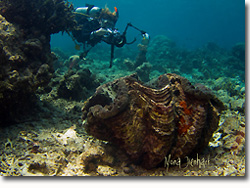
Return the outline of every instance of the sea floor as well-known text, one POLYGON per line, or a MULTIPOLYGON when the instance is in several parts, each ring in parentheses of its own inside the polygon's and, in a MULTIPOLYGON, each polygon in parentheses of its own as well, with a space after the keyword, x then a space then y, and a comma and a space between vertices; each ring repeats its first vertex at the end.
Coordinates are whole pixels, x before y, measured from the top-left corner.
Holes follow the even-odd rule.
MULTIPOLYGON (((240 136, 245 125, 244 118, 238 113, 227 111, 222 115, 220 127, 214 135, 214 140, 209 143, 209 148, 202 154, 191 158, 187 158, 187 161, 172 161, 171 156, 167 156, 164 163, 157 168, 148 170, 131 163, 128 158, 123 152, 106 142, 98 140, 85 133, 80 121, 80 113, 69 108, 73 106, 69 102, 60 100, 56 102, 65 104, 65 110, 54 114, 48 118, 44 117, 35 121, 20 123, 1 130, 1 138, 0 147, 1 153, 0 174, 3 176, 245 176, 245 154, 243 146, 238 144, 237 140, 241 139, 244 143, 244 138, 240 136), (238 130, 233 129, 227 134, 223 132, 224 135, 218 139, 218 135, 222 134, 222 126, 231 126, 228 124, 238 124, 238 130)), ((74 105, 80 106, 83 104, 79 103, 74 105)))
MULTIPOLYGON (((229 91, 225 89, 216 89, 216 94, 224 102, 230 104, 227 110, 222 112, 219 127, 214 134, 206 150, 201 154, 195 154, 193 158, 186 158, 186 160, 172 160, 170 156, 166 156, 165 160, 158 167, 151 169, 146 169, 132 163, 123 151, 107 142, 96 139, 86 133, 84 129, 84 124, 81 119, 82 114, 81 109, 84 103, 84 100, 78 102, 70 99, 56 98, 51 97, 51 94, 37 94, 41 101, 40 108, 43 110, 35 117, 28 119, 23 122, 0 129, 0 175, 3 176, 245 176, 245 115, 242 106, 245 101, 245 94, 240 97, 230 96, 229 91)), ((112 69, 103 69, 109 62, 102 62, 98 64, 92 65, 86 64, 81 66, 95 69, 97 75, 102 73, 102 78, 107 81, 132 73, 134 71, 125 71, 112 69)), ((226 78, 223 77, 218 79, 208 79, 204 84, 211 88, 222 83, 226 78)), ((193 82, 200 81, 191 78, 193 82)))

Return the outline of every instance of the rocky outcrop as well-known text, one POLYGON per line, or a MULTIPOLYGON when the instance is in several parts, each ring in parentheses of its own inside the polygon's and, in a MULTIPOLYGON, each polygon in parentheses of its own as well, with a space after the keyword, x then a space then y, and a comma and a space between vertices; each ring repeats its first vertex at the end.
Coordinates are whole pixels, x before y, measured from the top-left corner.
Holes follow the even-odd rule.
POLYGON ((19 121, 24 116, 30 113, 36 102, 35 91, 39 87, 47 84, 52 76, 53 72, 52 64, 56 57, 50 52, 50 35, 56 32, 70 30, 74 25, 73 12, 73 6, 62 0, 39 0, 35 1, 25 0, 21 0, 17 1, 13 0, 2 0, 0 3, 0 84, 0 118, 1 120, 0 125, 5 125, 19 121))

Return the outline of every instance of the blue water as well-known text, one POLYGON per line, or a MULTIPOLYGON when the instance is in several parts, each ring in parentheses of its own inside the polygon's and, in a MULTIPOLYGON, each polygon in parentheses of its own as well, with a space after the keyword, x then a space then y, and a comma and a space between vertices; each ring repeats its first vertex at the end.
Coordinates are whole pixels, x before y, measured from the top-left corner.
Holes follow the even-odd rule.
MULTIPOLYGON (((86 3, 101 7, 105 7, 105 3, 112 11, 115 6, 118 8, 120 16, 116 26, 122 32, 128 22, 149 33, 152 38, 157 35, 164 35, 176 43, 178 46, 193 49, 201 47, 209 42, 213 42, 224 48, 230 48, 237 43, 245 41, 245 0, 153 0, 71 0, 75 8, 76 7, 85 6, 86 3)), ((63 36, 59 33, 52 36, 51 45, 52 47, 59 47, 65 50, 70 50, 74 49, 74 44, 70 38, 65 33, 63 36)), ((139 34, 131 29, 128 32, 128 40, 139 34)))

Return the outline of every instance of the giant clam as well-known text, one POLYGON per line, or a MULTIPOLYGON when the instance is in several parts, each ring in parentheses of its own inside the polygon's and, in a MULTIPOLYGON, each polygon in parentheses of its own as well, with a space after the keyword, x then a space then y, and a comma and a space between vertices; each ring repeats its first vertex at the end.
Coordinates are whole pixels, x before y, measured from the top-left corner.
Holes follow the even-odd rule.
POLYGON ((134 74, 129 76, 121 78, 98 87, 94 95, 87 100, 83 108, 83 119, 85 123, 85 128, 88 133, 99 139, 108 141, 121 148, 127 153, 132 161, 147 168, 151 168, 156 166, 163 161, 166 155, 171 155, 172 159, 180 158, 180 159, 201 151, 208 145, 209 140, 216 129, 218 125, 220 112, 223 108, 223 104, 212 93, 209 89, 202 85, 193 86, 188 80, 175 74, 166 74, 162 75, 157 79, 148 83, 144 84, 138 80, 137 76, 134 74))

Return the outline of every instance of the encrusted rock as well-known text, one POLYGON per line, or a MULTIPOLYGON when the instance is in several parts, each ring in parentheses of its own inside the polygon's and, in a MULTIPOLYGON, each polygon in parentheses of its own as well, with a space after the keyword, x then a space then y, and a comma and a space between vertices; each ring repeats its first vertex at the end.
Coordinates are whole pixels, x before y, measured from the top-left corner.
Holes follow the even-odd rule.
POLYGON ((34 117, 35 106, 38 108, 38 102, 35 93, 38 88, 46 86, 49 82, 52 76, 53 71, 53 62, 55 61, 55 57, 50 50, 50 35, 57 32, 69 30, 73 28, 75 23, 74 20, 73 5, 63 0, 38 0, 34 1, 26 0, 1 0, 0 3, 0 107, 0 126, 4 126, 22 121, 30 117, 34 117))
POLYGON ((97 169, 98 174, 105 176, 110 176, 115 174, 118 172, 116 170, 108 166, 99 165, 97 169))
POLYGON ((55 83, 59 80, 53 80, 54 84, 58 85, 55 87, 56 97, 79 101, 83 99, 83 98, 87 99, 94 91, 97 86, 99 86, 98 82, 95 77, 95 74, 91 73, 89 69, 83 69, 76 72, 71 70, 66 73, 60 78, 59 83, 55 83))
POLYGON ((213 95, 211 91, 204 86, 200 85, 194 86, 186 79, 175 74, 163 74, 158 79, 146 86, 138 80, 137 76, 133 75, 121 78, 98 87, 95 93, 85 104, 82 110, 87 132, 99 139, 109 141, 126 151, 132 161, 142 165, 147 168, 151 168, 156 166, 163 160, 165 156, 171 154, 172 159, 183 158, 201 151, 208 145, 209 140, 216 129, 218 125, 220 112, 223 108, 223 104, 213 95))

